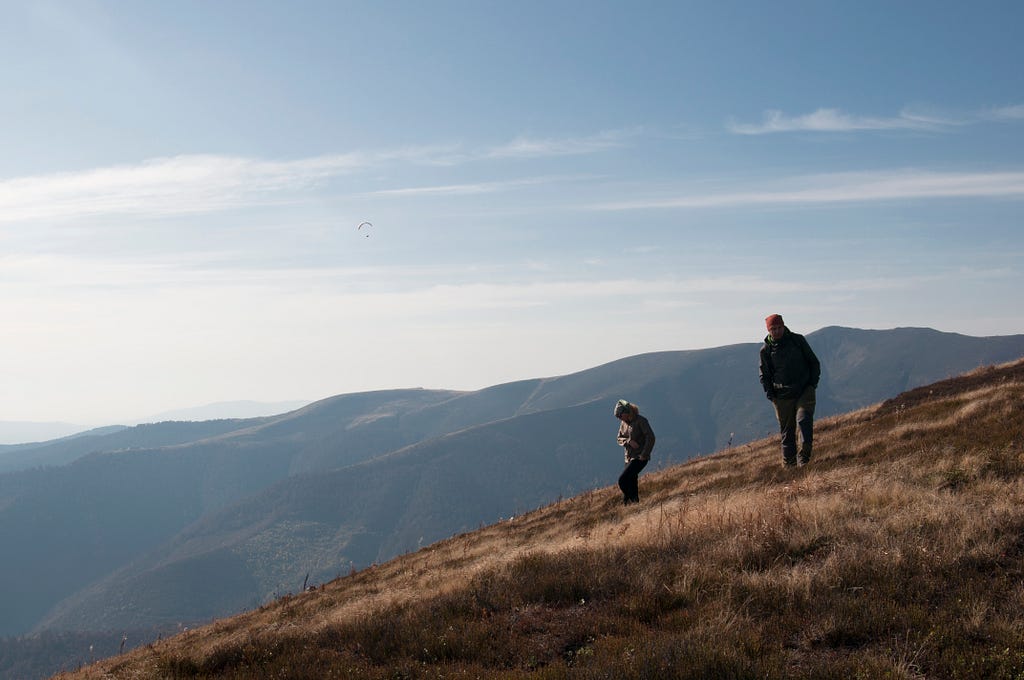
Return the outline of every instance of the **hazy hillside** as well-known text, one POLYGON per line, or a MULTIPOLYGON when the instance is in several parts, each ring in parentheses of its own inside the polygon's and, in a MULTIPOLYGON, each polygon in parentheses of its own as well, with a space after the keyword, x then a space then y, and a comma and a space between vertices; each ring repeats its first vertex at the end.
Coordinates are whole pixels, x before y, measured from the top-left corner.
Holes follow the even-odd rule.
POLYGON ((607 417, 605 403, 535 414, 456 432, 341 471, 294 477, 259 495, 204 518, 158 550, 61 605, 40 627, 62 629, 139 627, 169 623, 166 607, 169 602, 201 605, 194 612, 172 611, 183 620, 202 620, 258 604, 276 593, 300 590, 307 573, 314 584, 371 563, 509 515, 527 511, 557 497, 571 495, 614 479, 622 462, 614 455, 595 457, 594 452, 607 451, 608 432, 593 430, 581 441, 537 442, 534 434, 562 429, 577 434, 598 410, 607 417))
POLYGON ((156 448, 192 442, 253 425, 251 421, 222 420, 192 423, 176 422, 163 422, 140 425, 134 427, 114 426, 92 430, 52 441, 6 447, 0 447, 0 472, 11 472, 41 467, 52 467, 64 465, 91 453, 156 448))
POLYGON ((994 337, 973 337, 918 328, 900 328, 889 330, 865 330, 829 327, 809 335, 815 351, 823 361, 823 371, 826 375, 828 394, 828 412, 841 413, 877 401, 879 393, 891 395, 947 377, 957 375, 974 367, 1002 363, 1024 355, 1021 349, 1021 335, 994 337))
MULTIPOLYGON (((314 584, 430 542, 588 489, 612 484, 621 466, 610 409, 615 398, 626 397, 640 403, 659 436, 652 469, 768 434, 777 427, 755 377, 758 342, 697 351, 665 352, 632 357, 567 376, 523 381, 467 393, 426 390, 399 390, 337 396, 275 418, 241 421, 192 441, 172 423, 162 424, 185 440, 177 445, 88 455, 62 467, 0 475, 0 541, 15 547, 14 558, 0 562, 1 634, 70 629, 84 632, 97 625, 112 630, 203 621, 258 604, 274 594, 298 590, 308 573, 314 584)), ((819 416, 876 402, 911 386, 1024 355, 1024 337, 973 338, 921 329, 881 331, 829 328, 809 335, 825 367, 819 394, 819 416)))
POLYGON ((327 459, 330 466, 361 461, 416 440, 423 434, 387 427, 375 414, 396 404, 402 407, 450 398, 449 391, 407 390, 332 398, 285 416, 251 421, 211 421, 207 423, 167 423, 133 428, 101 438, 117 448, 113 451, 97 451, 63 466, 0 475, 0 542, 17 548, 0 565, 0 600, 6 604, 0 622, 0 634, 19 634, 32 628, 56 603, 140 557, 204 515, 259 491, 288 476, 293 470, 313 467, 310 461, 327 459), (136 449, 121 446, 136 436, 168 442, 180 437, 186 444, 136 449), (32 573, 38 578, 26 583, 22 575, 32 573))
POLYGON ((19 446, 23 444, 50 440, 79 433, 89 428, 69 423, 57 422, 7 421, 0 421, 0 451, 13 446, 19 446))
POLYGON ((194 422, 184 421, 163 421, 127 427, 102 428, 59 440, 0 448, 0 472, 6 472, 63 465, 89 454, 130 450, 147 450, 200 442, 233 434, 236 441, 301 440, 307 447, 319 440, 336 438, 337 431, 359 429, 360 424, 380 416, 380 408, 387 415, 419 407, 426 403, 445 400, 459 393, 450 391, 413 389, 344 395, 323 400, 305 408, 276 416, 242 419, 223 419, 194 422), (302 424, 297 428, 293 424, 297 421, 302 424))
POLYGON ((246 419, 275 416, 296 410, 311 403, 310 400, 296 400, 273 402, 262 402, 250 400, 237 400, 235 401, 217 402, 204 405, 161 412, 150 417, 137 419, 132 422, 193 421, 200 421, 234 419, 246 419))
POLYGON ((1024 360, 916 389, 888 401, 819 422, 817 456, 807 469, 782 470, 774 437, 719 452, 641 478, 642 504, 624 509, 611 488, 592 491, 436 544, 230 619, 222 620, 60 677, 64 680, 164 678, 395 678, 652 678, 1018 678, 1024 676, 1024 541, 1024 360))
MULTIPOLYGON (((278 415, 297 409, 308 404, 309 400, 302 401, 262 402, 244 400, 228 402, 218 402, 202 406, 163 412, 147 418, 131 419, 130 424, 182 421, 238 420, 278 415)), ((80 425, 57 422, 34 422, 0 421, 0 463, 4 454, 17 448, 33 448, 42 443, 51 442, 56 439, 77 436, 93 436, 124 428, 124 425, 114 425, 89 429, 80 425)))

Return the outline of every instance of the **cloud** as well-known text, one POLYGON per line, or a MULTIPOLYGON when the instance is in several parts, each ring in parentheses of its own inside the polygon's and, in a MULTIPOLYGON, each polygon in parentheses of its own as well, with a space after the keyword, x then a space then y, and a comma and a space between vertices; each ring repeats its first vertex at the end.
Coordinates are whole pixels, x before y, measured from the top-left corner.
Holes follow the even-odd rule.
POLYGON ((779 110, 770 110, 765 113, 763 122, 758 124, 746 124, 733 121, 727 125, 728 129, 736 134, 751 135, 791 132, 851 132, 869 130, 937 130, 960 124, 956 121, 904 111, 895 117, 883 118, 850 115, 833 108, 820 108, 813 112, 800 116, 788 116, 779 110))
POLYGON ((496 193, 524 187, 551 184, 556 182, 575 181, 590 177, 585 175, 551 175, 544 176, 514 179, 499 181, 443 185, 423 186, 378 190, 364 193, 359 196, 385 196, 404 197, 438 195, 448 196, 457 195, 472 195, 496 193))
MULTIPOLYGON (((219 211, 234 208, 281 204, 297 201, 299 195, 316 189, 333 178, 391 164, 451 165, 488 159, 534 158, 547 156, 592 153, 617 146, 628 132, 618 131, 583 138, 532 140, 521 138, 504 145, 465 153, 456 146, 427 146, 378 151, 331 154, 293 160, 277 161, 207 154, 184 155, 146 160, 138 163, 0 180, 0 222, 87 217, 99 215, 165 216, 219 211)), ((481 194, 558 179, 544 178, 375 191, 375 195, 454 194, 481 194)))
POLYGON ((1019 105, 1014 105, 997 108, 992 111, 992 117, 998 120, 1024 120, 1024 104, 1017 104, 1019 105))
MULTIPOLYGON (((115 257, 85 258, 80 256, 35 254, 0 256, 0 279, 8 292, 16 291, 5 304, 37 298, 81 298, 102 291, 103 298, 151 298, 157 290, 162 298, 214 294, 219 298, 232 293, 254 299, 314 297, 345 311, 345 317, 376 318, 395 315, 396 319, 430 316, 440 312, 486 312, 515 308, 549 308, 589 300, 604 306, 608 300, 629 300, 641 289, 647 298, 672 298, 719 293, 776 293, 820 289, 824 283, 765 278, 755 275, 710 275, 630 277, 605 277, 602 271, 582 276, 564 276, 564 261, 530 260, 468 273, 463 265, 403 265, 364 267, 303 267, 245 266, 225 268, 201 255, 188 257, 168 256, 126 260, 115 257)), ((827 285, 847 289, 878 285, 878 280, 861 281, 831 281, 827 285)))
POLYGON ((0 180, 0 221, 7 222, 47 218, 77 217, 104 214, 133 214, 164 215, 214 211, 241 205, 266 204, 281 200, 285 192, 308 189, 331 177, 363 167, 370 160, 359 154, 339 154, 289 161, 274 162, 214 155, 189 155, 154 159, 133 165, 121 165, 82 171, 0 180))
POLYGON ((429 195, 468 195, 493 193, 524 186, 534 185, 551 181, 551 178, 529 178, 523 179, 504 181, 456 184, 448 185, 426 186, 380 190, 361 194, 367 196, 406 196, 429 195))
POLYGON ((417 149, 416 153, 404 152, 400 155, 409 160, 428 165, 453 166, 491 160, 522 160, 591 154, 622 147, 628 138, 636 136, 642 132, 639 128, 605 131, 590 136, 562 138, 533 138, 526 136, 520 136, 502 144, 472 148, 467 148, 461 145, 436 146, 417 149))
POLYGON ((918 171, 888 172, 842 173, 811 176, 796 176, 759 190, 737 191, 715 193, 685 194, 662 198, 593 204, 590 208, 596 210, 628 210, 648 208, 702 208, 784 204, 823 204, 843 202, 864 202, 917 199, 967 198, 1024 198, 1024 172, 960 173, 945 173, 918 171))
POLYGON ((481 155, 485 158, 500 159, 519 159, 555 156, 575 155, 595 153, 622 146, 626 138, 636 135, 640 131, 635 129, 606 131, 588 137, 555 139, 532 139, 525 137, 519 137, 506 144, 488 149, 481 155))
POLYGON ((975 124, 987 121, 1009 121, 1024 120, 1024 103, 977 112, 958 118, 947 117, 903 109, 896 117, 873 117, 848 114, 834 108, 820 108, 811 113, 800 116, 789 116, 778 110, 765 111, 762 123, 741 123, 731 120, 727 125, 727 129, 736 134, 749 135, 795 132, 820 132, 843 133, 866 131, 904 130, 935 131, 947 130, 955 127, 975 124))

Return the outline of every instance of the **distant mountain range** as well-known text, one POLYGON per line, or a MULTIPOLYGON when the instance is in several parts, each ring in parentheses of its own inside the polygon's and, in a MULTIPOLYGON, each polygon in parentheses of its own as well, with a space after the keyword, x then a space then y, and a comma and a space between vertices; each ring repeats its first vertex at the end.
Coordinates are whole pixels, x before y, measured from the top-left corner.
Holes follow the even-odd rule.
POLYGON ((295 410, 309 404, 311 400, 298 400, 267 402, 248 400, 217 402, 201 406, 172 410, 156 414, 143 419, 132 421, 132 424, 147 422, 180 421, 197 421, 227 419, 254 418, 282 414, 295 410))
POLYGON ((6 421, 0 421, 0 447, 11 445, 40 442, 78 434, 90 428, 84 426, 61 422, 6 421))
MULTIPOLYGON (((642 354, 562 377, 525 380, 471 392, 419 389, 382 391, 334 396, 282 415, 248 419, 142 425, 10 451, 0 448, 0 515, 0 544, 7 546, 0 567, 0 635, 19 635, 28 631, 164 629, 226 615, 315 583, 584 490, 613 484, 622 464, 611 411, 616 398, 637 402, 657 433, 653 469, 766 436, 778 429, 757 380, 757 342, 709 349, 642 354)), ((1024 335, 979 338, 915 328, 876 331, 829 327, 806 336, 824 365, 818 400, 818 417, 849 411, 967 370, 1024 356, 1024 335)))
MULTIPOLYGON (((199 421, 221 419, 253 418, 285 413, 311 403, 307 400, 298 401, 264 402, 245 400, 225 402, 217 402, 203 406, 174 410, 131 421, 131 424, 172 421, 199 421)), ((106 428, 89 428, 85 426, 62 422, 0 421, 0 456, 7 446, 19 446, 23 448, 63 437, 96 434, 106 428)))

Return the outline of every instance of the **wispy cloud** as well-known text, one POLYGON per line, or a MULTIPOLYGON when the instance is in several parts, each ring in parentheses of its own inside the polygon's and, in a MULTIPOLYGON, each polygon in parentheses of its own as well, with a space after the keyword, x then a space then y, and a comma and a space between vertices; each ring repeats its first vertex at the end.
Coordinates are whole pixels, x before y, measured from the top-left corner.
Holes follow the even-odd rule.
POLYGON ((1020 104, 1016 105, 1006 106, 997 108, 992 111, 992 117, 998 120, 1024 120, 1024 104, 1020 104))
POLYGON ((506 144, 487 149, 482 153, 482 157, 495 159, 534 158, 552 156, 577 155, 595 153, 622 146, 628 138, 640 133, 638 129, 605 131, 588 137, 533 139, 525 136, 517 138, 506 144))
POLYGON ((547 176, 530 177, 498 181, 409 187, 377 190, 360 194, 360 196, 393 197, 408 197, 438 195, 443 196, 488 194, 502 192, 524 187, 551 184, 557 182, 576 181, 593 177, 588 175, 545 175, 547 176))
POLYGON ((962 173, 943 173, 916 171, 899 172, 844 173, 810 176, 798 176, 777 182, 758 190, 691 193, 667 197, 595 204, 590 208, 598 210, 626 210, 646 208, 697 208, 783 204, 819 204, 843 202, 863 202, 916 199, 967 198, 1015 198, 1024 197, 1024 172, 962 173))
POLYGON ((66 173, 18 178, 0 181, 0 221, 8 222, 45 218, 77 217, 101 214, 182 214, 217 210, 243 205, 274 203, 281 200, 285 192, 308 189, 329 178, 364 166, 372 160, 361 154, 339 154, 289 161, 276 162, 212 155, 194 155, 155 159, 132 165, 123 165, 66 173))
POLYGON ((752 135, 791 132, 850 132, 872 130, 937 130, 961 124, 960 121, 915 113, 905 110, 895 117, 882 117, 860 116, 845 113, 836 108, 821 108, 811 113, 797 116, 789 116, 778 110, 766 111, 762 122, 753 124, 730 121, 727 126, 729 130, 737 134, 752 135))
POLYGON ((363 196, 413 196, 436 195, 468 195, 494 193, 524 186, 534 185, 552 181, 552 178, 526 178, 513 180, 429 186, 389 189, 366 192, 363 196))
POLYGON ((629 139, 643 133, 640 128, 605 131, 582 137, 561 137, 536 138, 525 135, 518 136, 507 142, 489 146, 468 147, 460 144, 441 146, 424 147, 414 150, 415 154, 408 151, 400 152, 405 159, 427 165, 452 166, 491 160, 523 160, 592 154, 623 147, 629 139))
POLYGON ((766 110, 761 123, 742 123, 732 120, 728 122, 727 129, 735 134, 750 135, 797 132, 851 133, 861 131, 892 131, 897 130, 938 131, 990 121, 1009 121, 1024 120, 1024 103, 969 113, 959 117, 944 116, 905 109, 895 116, 887 117, 862 116, 847 113, 835 108, 820 108, 809 114, 792 116, 778 110, 766 110))
MULTIPOLYGON (((422 165, 453 165, 487 159, 519 159, 598 152, 621 144, 629 132, 617 131, 581 138, 533 140, 521 138, 504 145, 467 151, 456 145, 412 147, 378 151, 331 154, 293 160, 275 161, 241 157, 200 154, 151 159, 138 163, 0 180, 0 222, 85 217, 100 215, 140 215, 157 216, 209 212, 233 208, 280 204, 299 200, 299 196, 338 176, 348 175, 391 164, 422 165)), ((443 194, 451 195, 488 193, 553 180, 549 177, 529 179, 393 189, 375 193, 386 195, 443 194)))

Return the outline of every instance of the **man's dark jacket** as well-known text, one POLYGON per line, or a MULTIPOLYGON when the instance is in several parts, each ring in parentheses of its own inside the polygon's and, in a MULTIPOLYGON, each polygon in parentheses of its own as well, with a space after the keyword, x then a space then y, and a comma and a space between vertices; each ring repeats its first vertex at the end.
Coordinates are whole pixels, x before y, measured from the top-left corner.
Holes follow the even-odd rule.
POLYGON ((781 339, 776 342, 768 334, 760 351, 760 360, 759 375, 762 386, 769 398, 795 399, 799 397, 807 386, 817 387, 820 377, 820 362, 803 336, 792 332, 787 327, 781 339))

